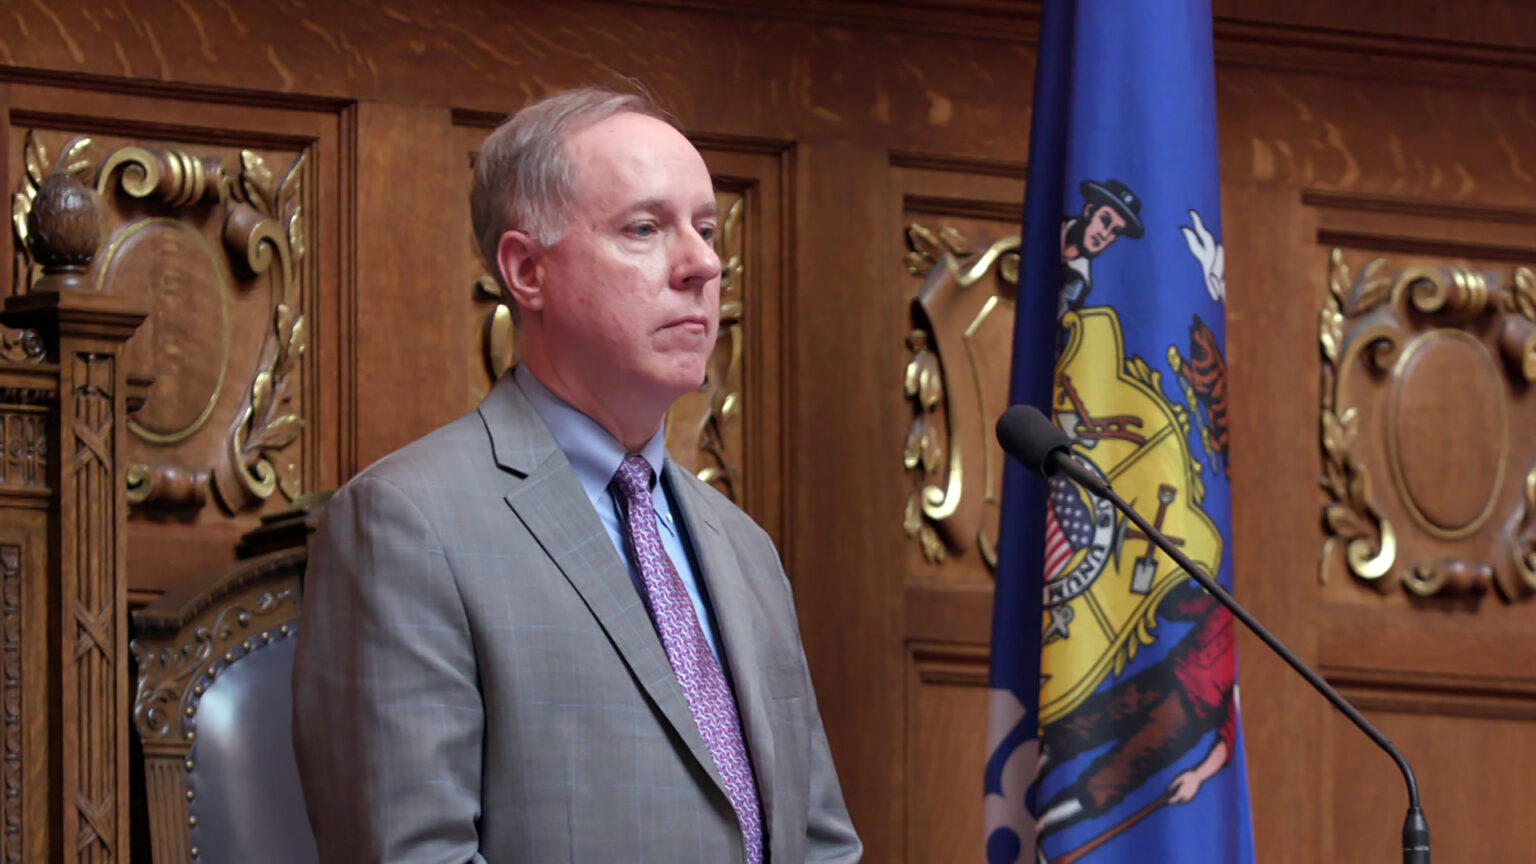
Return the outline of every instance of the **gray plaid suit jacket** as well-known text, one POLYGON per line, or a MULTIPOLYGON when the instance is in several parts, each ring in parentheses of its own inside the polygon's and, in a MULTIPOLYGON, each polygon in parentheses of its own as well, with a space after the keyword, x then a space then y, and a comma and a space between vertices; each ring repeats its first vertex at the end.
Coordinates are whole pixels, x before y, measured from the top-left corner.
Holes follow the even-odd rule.
MULTIPOLYGON (((309 815, 323 862, 651 862, 743 862, 744 845, 731 805, 637 590, 566 458, 509 373, 475 411, 380 461, 344 486, 328 503, 312 542, 293 680, 295 745, 309 815)), ((846 813, 802 649, 790 588, 769 537, 722 495, 668 461, 666 472, 712 600, 763 804, 771 862, 859 861, 862 849, 846 813)))

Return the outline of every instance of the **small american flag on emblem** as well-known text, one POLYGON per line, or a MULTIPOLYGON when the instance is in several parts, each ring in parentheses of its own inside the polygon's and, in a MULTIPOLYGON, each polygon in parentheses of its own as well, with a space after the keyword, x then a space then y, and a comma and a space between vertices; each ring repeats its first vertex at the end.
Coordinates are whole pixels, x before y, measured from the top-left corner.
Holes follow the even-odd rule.
POLYGON ((1092 513, 1084 503, 1077 487, 1064 477, 1057 476, 1050 479, 1049 503, 1046 522, 1045 577, 1049 579, 1057 577, 1075 552, 1089 544, 1093 536, 1092 513))

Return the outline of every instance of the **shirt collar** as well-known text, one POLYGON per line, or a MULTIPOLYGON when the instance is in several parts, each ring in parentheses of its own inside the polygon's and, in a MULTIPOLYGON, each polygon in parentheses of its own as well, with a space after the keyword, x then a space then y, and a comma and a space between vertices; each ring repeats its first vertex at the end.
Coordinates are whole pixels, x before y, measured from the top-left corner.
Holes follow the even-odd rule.
MULTIPOLYGON (((552 392, 522 363, 513 370, 515 381, 538 413, 572 466, 590 499, 595 503, 603 498, 627 451, 605 428, 552 392)), ((652 486, 660 478, 666 456, 664 424, 639 451, 653 469, 652 486)))

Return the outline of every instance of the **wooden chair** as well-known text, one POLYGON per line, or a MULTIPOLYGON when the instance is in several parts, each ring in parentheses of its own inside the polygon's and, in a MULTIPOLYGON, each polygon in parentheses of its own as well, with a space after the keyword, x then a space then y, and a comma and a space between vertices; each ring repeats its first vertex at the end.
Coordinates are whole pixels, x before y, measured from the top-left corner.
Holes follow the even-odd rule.
POLYGON ((290 671, 293 661, 307 552, 304 544, 313 527, 319 502, 309 502, 269 518, 243 539, 239 564, 166 595, 134 614, 136 636, 131 646, 139 671, 133 719, 143 743, 153 862, 169 864, 198 860, 228 864, 307 864, 318 860, 305 810, 291 739, 290 671))

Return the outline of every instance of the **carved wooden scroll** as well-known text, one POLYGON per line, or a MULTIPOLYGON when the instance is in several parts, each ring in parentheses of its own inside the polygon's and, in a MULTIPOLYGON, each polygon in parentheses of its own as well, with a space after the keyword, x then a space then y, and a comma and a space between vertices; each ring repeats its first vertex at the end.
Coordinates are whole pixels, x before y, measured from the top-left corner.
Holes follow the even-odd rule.
POLYGON ((1322 515, 1327 535, 1320 564, 1324 581, 1342 566, 1358 578, 1387 590, 1395 584, 1417 596, 1482 595, 1492 587, 1505 602, 1529 598, 1536 590, 1536 440, 1528 434, 1536 414, 1536 276, 1524 266, 1507 274, 1454 267, 1405 266, 1394 270, 1386 259, 1370 260, 1353 280, 1340 249, 1332 252, 1329 292, 1320 315, 1322 485, 1329 498, 1322 515))
POLYGON ((1014 296, 1018 278, 1018 235, 1005 237, 978 252, 954 229, 931 230, 916 223, 908 228, 908 272, 926 277, 911 305, 912 327, 906 342, 911 355, 905 370, 904 390, 914 409, 907 435, 903 461, 914 484, 903 514, 906 534, 920 542, 926 561, 937 564, 948 550, 961 551, 975 545, 989 568, 995 567, 1003 463, 1001 450, 992 438, 991 423, 1006 405, 1014 296))

